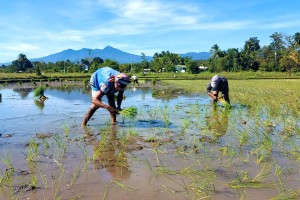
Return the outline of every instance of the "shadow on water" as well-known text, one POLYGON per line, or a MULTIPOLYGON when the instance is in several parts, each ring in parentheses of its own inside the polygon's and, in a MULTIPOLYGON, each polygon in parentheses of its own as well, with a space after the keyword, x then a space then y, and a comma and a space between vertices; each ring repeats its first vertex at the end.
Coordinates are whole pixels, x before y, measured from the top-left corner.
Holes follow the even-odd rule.
POLYGON ((98 134, 93 132, 93 130, 88 127, 84 127, 82 128, 84 132, 86 140, 89 144, 93 146, 93 158, 92 162, 96 169, 103 169, 107 174, 109 179, 113 178, 124 179, 128 179, 131 173, 130 173, 128 161, 126 157, 127 150, 127 146, 122 143, 122 139, 118 138, 118 126, 111 125, 113 126, 107 126, 103 129, 98 134))

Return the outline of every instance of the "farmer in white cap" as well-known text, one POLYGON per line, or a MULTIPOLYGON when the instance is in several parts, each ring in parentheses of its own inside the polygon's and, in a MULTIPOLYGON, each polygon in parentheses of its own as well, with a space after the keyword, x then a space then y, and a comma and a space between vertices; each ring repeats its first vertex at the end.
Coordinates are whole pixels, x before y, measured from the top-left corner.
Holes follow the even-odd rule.
POLYGON ((87 123, 92 116, 99 107, 106 109, 110 112, 111 118, 111 123, 116 125, 116 115, 121 109, 121 105, 123 98, 123 94, 126 87, 130 82, 130 77, 123 73, 121 73, 111 68, 107 67, 102 67, 104 68, 100 68, 93 73, 91 77, 90 82, 92 89, 92 105, 85 115, 81 125, 85 127, 87 123), (102 98, 105 94, 107 96, 108 104, 103 103, 102 98), (118 91, 117 100, 117 105, 116 107, 114 96, 118 91))
POLYGON ((226 78, 222 76, 216 75, 212 77, 208 85, 207 86, 207 93, 213 100, 213 102, 217 102, 219 98, 218 97, 219 92, 220 92, 221 90, 222 94, 221 98, 225 98, 223 99, 229 104, 230 104, 229 95, 229 91, 228 82, 226 78))

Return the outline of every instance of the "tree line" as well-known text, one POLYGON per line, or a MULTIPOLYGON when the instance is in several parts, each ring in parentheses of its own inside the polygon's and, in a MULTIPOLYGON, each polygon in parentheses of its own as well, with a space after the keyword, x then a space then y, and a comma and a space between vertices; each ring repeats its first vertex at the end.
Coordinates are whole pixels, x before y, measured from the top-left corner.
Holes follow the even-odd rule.
POLYGON ((291 36, 275 32, 270 37, 271 43, 262 47, 260 45, 257 37, 252 37, 246 41, 242 49, 234 48, 230 48, 226 50, 222 50, 216 43, 210 49, 211 57, 207 60, 194 60, 190 57, 182 57, 178 54, 167 51, 163 51, 159 53, 155 53, 151 62, 147 61, 145 54, 141 53, 142 62, 138 63, 133 63, 121 64, 114 60, 108 59, 103 60, 99 57, 81 59, 81 61, 71 62, 70 60, 54 62, 56 63, 48 62, 49 63, 35 61, 31 62, 26 56, 25 54, 19 54, 18 58, 9 65, 0 67, 0 72, 28 72, 35 73, 38 75, 48 72, 81 73, 93 72, 100 67, 107 66, 123 72, 139 73, 144 71, 144 69, 149 69, 154 72, 176 72, 176 65, 185 65, 188 73, 192 73, 195 74, 200 72, 199 66, 207 66, 210 72, 216 72, 225 71, 229 72, 248 71, 267 71, 290 72, 300 72, 300 33, 298 32, 291 36))
POLYGON ((261 47, 259 43, 260 42, 256 37, 252 37, 244 43, 244 47, 240 50, 236 48, 230 48, 226 51, 221 50, 217 44, 213 45, 210 50, 211 56, 209 59, 209 63, 211 67, 208 69, 212 72, 225 71, 230 71, 234 72, 239 71, 258 71, 256 70, 265 71, 292 72, 300 72, 300 33, 298 32, 291 36, 275 32, 270 36, 271 44, 261 47))

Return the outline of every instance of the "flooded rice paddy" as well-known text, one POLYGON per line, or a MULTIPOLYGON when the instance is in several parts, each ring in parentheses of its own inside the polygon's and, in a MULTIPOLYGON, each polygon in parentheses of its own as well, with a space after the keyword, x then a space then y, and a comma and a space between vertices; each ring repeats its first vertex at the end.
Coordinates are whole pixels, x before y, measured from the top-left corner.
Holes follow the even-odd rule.
POLYGON ((126 91, 122 107, 136 106, 139 114, 133 119, 128 119, 117 116, 118 125, 110 125, 110 115, 105 109, 98 109, 85 128, 80 126, 83 117, 91 104, 90 91, 79 84, 69 83, 46 88, 45 95, 49 98, 43 102, 33 97, 33 86, 23 85, 0 86, 0 158, 0 199, 129 199, 133 200, 144 199, 216 199, 220 200, 245 199, 300 199, 300 173, 299 169, 300 153, 300 139, 299 115, 289 111, 283 105, 281 114, 275 115, 264 105, 247 106, 234 101, 230 110, 221 104, 213 107, 207 94, 188 94, 181 90, 144 83, 139 87, 130 86, 126 91))

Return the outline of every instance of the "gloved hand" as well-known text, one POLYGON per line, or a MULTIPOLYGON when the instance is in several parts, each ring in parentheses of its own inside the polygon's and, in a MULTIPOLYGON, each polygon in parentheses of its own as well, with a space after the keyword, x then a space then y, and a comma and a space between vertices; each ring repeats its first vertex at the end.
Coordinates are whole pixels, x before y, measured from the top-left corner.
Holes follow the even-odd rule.
POLYGON ((118 110, 117 110, 110 106, 108 106, 107 109, 111 114, 118 114, 118 110))

